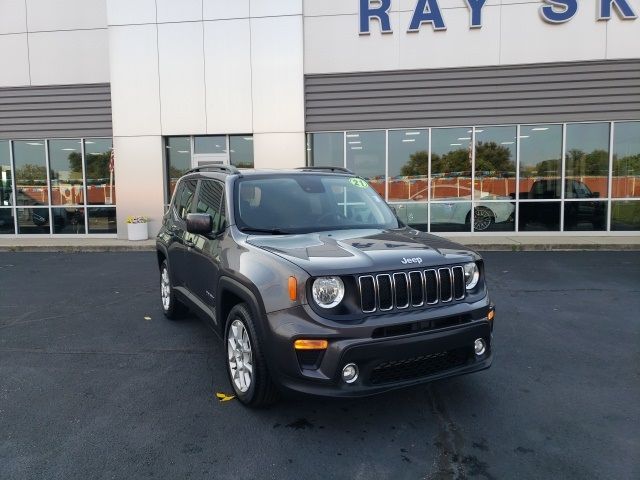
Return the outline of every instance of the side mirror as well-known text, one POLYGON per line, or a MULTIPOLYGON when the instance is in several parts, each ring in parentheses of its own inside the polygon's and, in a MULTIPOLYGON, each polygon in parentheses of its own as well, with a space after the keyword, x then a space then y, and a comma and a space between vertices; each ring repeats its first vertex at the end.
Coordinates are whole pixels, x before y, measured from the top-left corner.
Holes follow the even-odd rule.
POLYGON ((592 192, 591 194, 591 198, 600 198, 600 192, 592 192))
POLYGON ((208 214, 191 213, 187 215, 186 223, 187 231, 194 234, 206 235, 212 233, 213 227, 213 220, 212 216, 208 214))

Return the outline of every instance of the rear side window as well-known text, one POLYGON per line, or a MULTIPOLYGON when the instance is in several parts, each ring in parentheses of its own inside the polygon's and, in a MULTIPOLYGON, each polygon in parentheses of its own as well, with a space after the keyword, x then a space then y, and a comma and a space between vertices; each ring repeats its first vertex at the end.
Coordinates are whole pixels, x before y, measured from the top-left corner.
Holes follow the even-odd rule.
POLYGON ((199 213, 210 214, 213 218, 214 229, 218 230, 224 221, 224 215, 223 196, 224 188, 223 184, 214 180, 202 180, 199 191, 196 212, 199 213))
POLYGON ((191 207, 196 190, 197 182, 192 180, 193 181, 186 181, 181 183, 176 194, 174 201, 174 208, 179 217, 186 220, 187 214, 191 212, 191 207))

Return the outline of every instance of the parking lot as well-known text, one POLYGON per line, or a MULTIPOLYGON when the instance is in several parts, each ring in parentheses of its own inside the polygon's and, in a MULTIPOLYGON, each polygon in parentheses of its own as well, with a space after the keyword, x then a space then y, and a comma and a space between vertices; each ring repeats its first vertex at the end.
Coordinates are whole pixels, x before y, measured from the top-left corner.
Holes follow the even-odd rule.
POLYGON ((155 256, 152 252, 73 254, 37 253, 0 253, 0 479, 175 478, 311 478, 406 479, 599 478, 640 479, 640 252, 494 252, 485 254, 490 289, 497 306, 493 367, 487 371, 361 400, 285 399, 267 410, 247 410, 238 401, 220 402, 214 394, 230 392, 220 340, 196 317, 173 323, 163 318, 159 302, 155 256))

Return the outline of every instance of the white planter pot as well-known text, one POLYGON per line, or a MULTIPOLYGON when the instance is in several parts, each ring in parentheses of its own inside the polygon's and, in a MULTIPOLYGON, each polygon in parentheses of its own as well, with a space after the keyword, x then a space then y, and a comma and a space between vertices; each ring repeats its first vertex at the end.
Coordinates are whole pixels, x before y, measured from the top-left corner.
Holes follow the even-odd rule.
POLYGON ((148 223, 128 223, 127 226, 128 236, 128 240, 132 241, 147 240, 148 238, 148 223))

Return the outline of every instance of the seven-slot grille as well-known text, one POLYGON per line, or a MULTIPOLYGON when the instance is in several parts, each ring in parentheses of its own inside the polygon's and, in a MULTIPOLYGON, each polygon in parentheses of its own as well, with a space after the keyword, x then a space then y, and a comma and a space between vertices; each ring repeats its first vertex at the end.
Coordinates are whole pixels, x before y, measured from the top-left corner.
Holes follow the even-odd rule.
POLYGON ((402 309, 449 302, 463 299, 465 295, 464 269, 460 266, 433 269, 417 270, 407 272, 385 273, 374 275, 365 275, 358 278, 362 311, 369 314, 378 311, 384 312, 396 309, 402 309))

